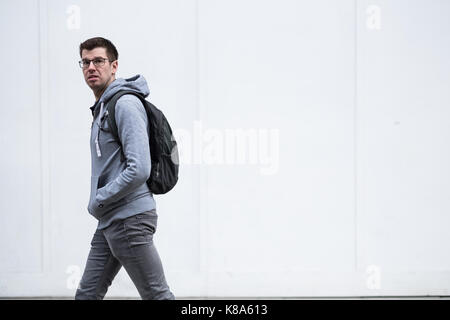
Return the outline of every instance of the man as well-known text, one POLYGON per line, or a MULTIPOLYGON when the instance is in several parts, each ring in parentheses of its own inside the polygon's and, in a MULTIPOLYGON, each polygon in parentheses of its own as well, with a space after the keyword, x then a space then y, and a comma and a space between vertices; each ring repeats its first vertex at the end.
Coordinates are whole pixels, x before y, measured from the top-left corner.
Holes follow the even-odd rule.
POLYGON ((166 282, 161 261, 152 240, 157 224, 157 216, 155 202, 146 182, 150 175, 151 165, 148 135, 149 131, 147 114, 141 101, 133 95, 127 93, 117 101, 115 115, 121 145, 113 136, 108 126, 106 107, 109 99, 117 92, 123 90, 134 90, 147 98, 149 91, 145 78, 139 75, 128 79, 114 78, 118 68, 118 53, 114 45, 107 39, 95 37, 80 44, 80 62, 85 81, 94 93, 96 101, 91 108, 93 119, 90 142, 92 167, 91 190, 88 212, 98 220, 97 229, 91 242, 91 247, 84 272, 74 299, 103 299, 116 274, 123 266, 136 287, 142 299, 175 299, 166 282))

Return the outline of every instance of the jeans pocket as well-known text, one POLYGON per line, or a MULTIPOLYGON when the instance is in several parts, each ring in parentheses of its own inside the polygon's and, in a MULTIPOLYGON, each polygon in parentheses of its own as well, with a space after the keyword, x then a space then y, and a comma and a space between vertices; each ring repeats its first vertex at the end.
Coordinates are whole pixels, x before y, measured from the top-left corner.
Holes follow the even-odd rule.
POLYGON ((140 223, 143 234, 147 237, 152 237, 156 231, 156 219, 148 216, 148 215, 145 216, 140 218, 140 223))
POLYGON ((148 232, 147 232, 143 222, 139 217, 135 215, 124 220, 123 224, 128 243, 130 247, 138 246, 139 245, 148 244, 152 241, 152 237, 149 237, 148 232))

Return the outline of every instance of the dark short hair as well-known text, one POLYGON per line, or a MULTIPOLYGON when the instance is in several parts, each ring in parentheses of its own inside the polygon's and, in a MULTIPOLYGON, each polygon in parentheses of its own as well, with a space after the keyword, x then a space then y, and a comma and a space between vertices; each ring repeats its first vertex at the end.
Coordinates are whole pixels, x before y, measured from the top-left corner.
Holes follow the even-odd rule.
POLYGON ((118 59, 118 52, 116 48, 113 43, 109 40, 101 37, 96 37, 89 39, 80 44, 79 50, 80 52, 80 57, 82 57, 82 50, 93 50, 94 48, 101 47, 105 48, 107 56, 110 61, 110 62, 114 61, 118 59))

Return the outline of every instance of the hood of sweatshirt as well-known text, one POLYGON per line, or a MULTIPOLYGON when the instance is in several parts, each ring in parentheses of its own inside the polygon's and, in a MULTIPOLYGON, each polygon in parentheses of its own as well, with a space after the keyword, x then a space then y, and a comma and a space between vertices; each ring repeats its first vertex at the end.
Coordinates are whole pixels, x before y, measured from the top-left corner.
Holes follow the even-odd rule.
POLYGON ((99 107, 103 102, 105 105, 112 96, 119 91, 123 90, 127 90, 134 91, 146 97, 148 96, 150 92, 146 80, 143 76, 138 74, 130 78, 125 79, 121 78, 118 78, 111 83, 106 89, 100 98, 96 102, 92 107, 90 107, 93 116, 99 112, 99 107))

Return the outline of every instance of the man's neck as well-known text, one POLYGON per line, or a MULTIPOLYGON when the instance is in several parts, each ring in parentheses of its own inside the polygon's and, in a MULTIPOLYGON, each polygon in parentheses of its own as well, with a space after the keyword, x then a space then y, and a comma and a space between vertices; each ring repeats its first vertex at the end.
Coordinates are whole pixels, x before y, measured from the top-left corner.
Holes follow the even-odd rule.
POLYGON ((96 101, 97 102, 102 95, 105 90, 106 90, 107 86, 105 86, 101 91, 95 92, 94 93, 96 101))
POLYGON ((97 102, 108 87, 115 79, 115 77, 111 79, 102 89, 97 92, 94 92, 94 94, 96 101, 97 102))

